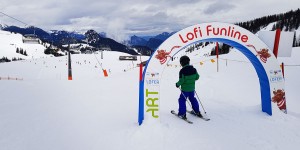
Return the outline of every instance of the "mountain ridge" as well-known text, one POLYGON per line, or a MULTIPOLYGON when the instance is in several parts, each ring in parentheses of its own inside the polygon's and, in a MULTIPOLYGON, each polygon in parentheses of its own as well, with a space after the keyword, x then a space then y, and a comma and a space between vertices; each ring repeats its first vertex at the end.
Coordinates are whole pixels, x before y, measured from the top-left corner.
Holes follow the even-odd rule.
MULTIPOLYGON (((122 52, 127 53, 133 55, 151 55, 153 51, 157 49, 165 40, 177 32, 163 32, 160 34, 152 36, 139 36, 133 35, 130 39, 126 44, 118 42, 111 38, 107 38, 105 32, 101 32, 99 33, 93 30, 93 36, 97 38, 95 42, 90 42, 88 43, 84 40, 88 37, 88 33, 89 29, 84 35, 75 31, 69 32, 70 31, 59 30, 43 31, 45 30, 32 26, 22 28, 15 26, 8 26, 4 24, 0 24, 1 30, 8 31, 12 33, 20 33, 21 35, 30 34, 35 34, 41 41, 45 48, 45 51, 48 50, 47 52, 52 52, 58 51, 51 49, 51 45, 61 49, 66 50, 62 45, 66 45, 69 43, 88 44, 93 46, 91 51, 104 50, 108 50, 122 52), (46 45, 45 43, 50 43, 46 45)), ((268 30, 272 31, 278 28, 284 31, 290 31, 295 32, 294 37, 293 47, 297 47, 300 46, 300 9, 296 9, 298 10, 272 15, 266 16, 254 19, 249 21, 236 23, 234 24, 244 28, 248 30, 254 34, 262 30, 268 30)), ((13 46, 20 45, 20 44, 11 43, 7 45, 13 46)), ((59 55, 54 54, 55 57, 59 55)))

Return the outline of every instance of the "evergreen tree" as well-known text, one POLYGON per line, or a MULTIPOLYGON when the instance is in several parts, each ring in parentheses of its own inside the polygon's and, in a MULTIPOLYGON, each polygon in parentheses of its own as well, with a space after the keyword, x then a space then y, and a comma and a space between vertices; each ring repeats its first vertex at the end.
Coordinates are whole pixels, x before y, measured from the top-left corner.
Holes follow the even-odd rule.
POLYGON ((23 54, 23 49, 21 47, 20 52, 20 54, 24 55, 23 54))
POLYGON ((19 48, 17 48, 16 51, 16 53, 19 53, 19 48))
POLYGON ((274 24, 271 31, 275 31, 276 29, 276 24, 274 24))
POLYGON ((279 28, 280 29, 286 31, 291 31, 296 30, 299 28, 300 24, 300 9, 298 9, 294 11, 292 10, 288 12, 280 14, 275 15, 271 15, 255 19, 250 21, 244 22, 236 23, 236 25, 240 26, 254 33, 258 32, 261 29, 265 27, 271 23, 276 22, 273 26, 272 28, 272 32, 273 31, 279 28))
POLYGON ((299 47, 300 45, 300 35, 298 38, 298 42, 296 38, 296 47, 299 47))
POLYGON ((294 47, 298 46, 295 44, 297 43, 296 36, 296 32, 294 32, 293 44, 293 48, 294 47))

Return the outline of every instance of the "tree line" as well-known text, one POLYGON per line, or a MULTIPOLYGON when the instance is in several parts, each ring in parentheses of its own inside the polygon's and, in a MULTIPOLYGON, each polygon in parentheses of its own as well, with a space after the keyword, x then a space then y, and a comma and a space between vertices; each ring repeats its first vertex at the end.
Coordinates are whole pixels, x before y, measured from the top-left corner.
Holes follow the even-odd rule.
POLYGON ((16 53, 22 54, 23 55, 28 56, 27 52, 25 52, 27 51, 22 49, 24 48, 16 48, 16 53))
POLYGON ((13 57, 12 60, 8 59, 9 58, 2 56, 4 57, 0 58, 0 63, 9 62, 14 61, 23 60, 25 59, 13 57))
MULTIPOLYGON (((298 29, 300 25, 300 10, 298 7, 298 9, 294 11, 292 10, 288 12, 280 14, 272 15, 267 16, 259 18, 249 21, 236 23, 236 25, 240 26, 252 32, 253 33, 257 33, 257 32, 271 23, 275 23, 274 24, 272 28, 272 31, 275 31, 277 29, 281 29, 281 31, 294 31, 298 29)), ((294 40, 293 45, 295 47, 300 46, 300 37, 296 37, 296 33, 294 36, 294 40)))

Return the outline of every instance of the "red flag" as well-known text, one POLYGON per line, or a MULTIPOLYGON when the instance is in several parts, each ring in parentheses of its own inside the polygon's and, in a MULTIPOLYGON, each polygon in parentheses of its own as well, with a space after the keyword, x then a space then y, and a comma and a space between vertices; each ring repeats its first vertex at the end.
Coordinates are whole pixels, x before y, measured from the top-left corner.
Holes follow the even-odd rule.
POLYGON ((218 60, 219 51, 218 53, 218 46, 219 48, 218 43, 217 41, 216 43, 216 55, 218 60))
POLYGON ((279 29, 277 29, 276 32, 274 44, 273 52, 276 58, 277 58, 278 54, 278 50, 279 46, 280 36, 281 30, 279 29))
POLYGON ((106 70, 104 69, 103 68, 104 77, 108 77, 108 74, 106 70))

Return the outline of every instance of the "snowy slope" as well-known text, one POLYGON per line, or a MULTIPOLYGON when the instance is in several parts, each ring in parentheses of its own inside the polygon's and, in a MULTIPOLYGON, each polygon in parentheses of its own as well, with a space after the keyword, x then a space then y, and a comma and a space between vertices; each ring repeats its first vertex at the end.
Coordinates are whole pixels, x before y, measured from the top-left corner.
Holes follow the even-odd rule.
MULTIPOLYGON (((23 78, 23 81, 5 80, 0 80, 0 144, 1 150, 17 150, 21 149, 30 150, 97 150, 101 149, 110 150, 148 150, 152 149, 163 150, 169 149, 173 150, 192 149, 215 150, 230 150, 234 149, 253 150, 261 149, 268 150, 280 150, 284 149, 295 150, 299 148, 300 134, 300 105, 298 91, 300 84, 299 73, 299 66, 292 66, 286 67, 286 86, 288 114, 282 114, 273 103, 273 117, 261 112, 260 103, 259 82, 253 67, 241 53, 233 49, 229 54, 220 56, 220 70, 216 73, 216 64, 209 61, 214 57, 200 56, 201 50, 189 54, 200 75, 196 90, 211 120, 207 123, 188 114, 188 118, 193 121, 193 125, 187 124, 169 113, 171 109, 177 110, 177 100, 180 92, 175 86, 180 68, 174 65, 165 68, 162 78, 161 88, 160 119, 156 122, 151 122, 146 118, 142 126, 138 126, 137 120, 138 104, 138 90, 139 70, 135 67, 138 62, 124 61, 119 61, 118 56, 126 54, 114 52, 105 52, 101 60, 101 54, 72 55, 73 81, 67 81, 67 62, 66 57, 35 59, 0 64, 0 77, 10 76, 23 78), (102 64, 103 69, 110 70, 109 77, 104 77, 99 64, 102 64), (201 66, 200 61, 204 62, 201 66)), ((279 58, 287 64, 299 65, 300 49, 294 47, 291 58, 279 58)), ((176 64, 177 59, 169 64, 176 64)), ((146 60, 148 56, 141 59, 146 60)))
MULTIPOLYGON (((274 23, 270 23, 270 24, 263 28, 254 35, 257 35, 258 37, 259 32, 262 31, 272 31, 273 26, 278 22, 272 22, 274 23)), ((299 41, 300 37, 300 27, 297 28, 299 29, 291 29, 293 30, 289 32, 295 32, 296 36, 296 40, 299 41)), ((282 31, 282 32, 286 32, 283 30, 287 29, 284 27, 282 31)))
POLYGON ((33 44, 23 43, 22 40, 22 36, 21 34, 17 34, 1 30, 0 31, 0 58, 5 57, 6 57, 11 60, 13 57, 25 59, 31 59, 36 58, 49 57, 53 55, 46 55, 44 54, 44 50, 46 49, 43 45, 39 44, 33 44), (21 48, 27 52, 28 56, 23 55, 15 52, 17 48, 21 48))

